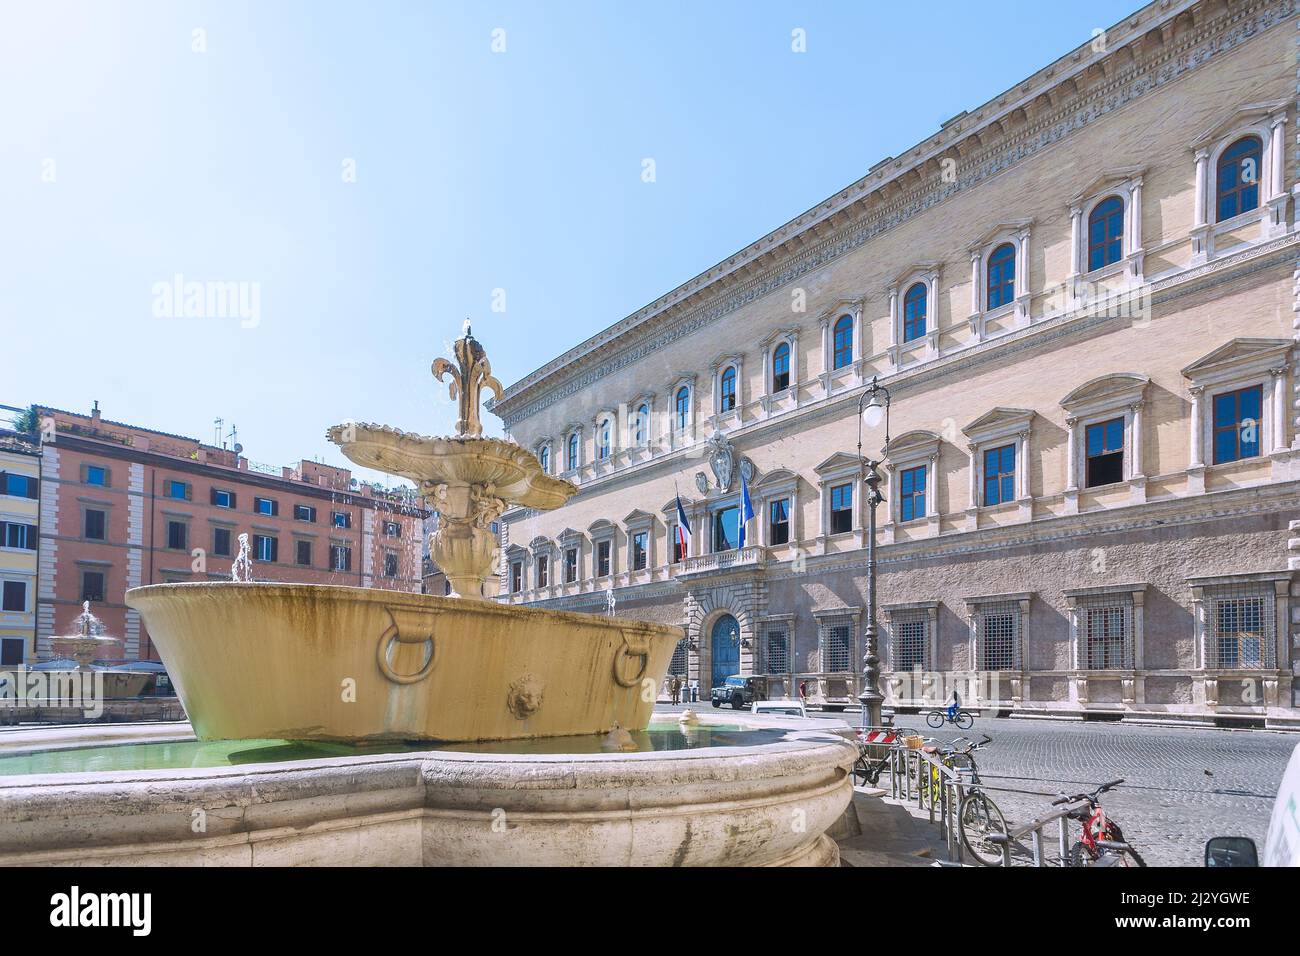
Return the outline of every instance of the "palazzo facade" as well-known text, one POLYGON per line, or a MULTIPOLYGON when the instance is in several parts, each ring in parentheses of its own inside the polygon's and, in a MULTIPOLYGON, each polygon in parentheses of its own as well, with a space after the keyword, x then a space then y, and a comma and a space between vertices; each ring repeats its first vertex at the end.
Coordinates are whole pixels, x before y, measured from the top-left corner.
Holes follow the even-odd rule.
POLYGON ((968 704, 1007 711, 1224 717, 1282 724, 1297 719, 1300 588, 1288 549, 1290 522, 1300 518, 1300 233, 1296 228, 1297 0, 1160 0, 988 102, 960 114, 906 153, 877 162, 860 181, 513 384, 493 405, 512 437, 580 490, 563 508, 545 514, 516 509, 503 516, 500 600, 552 608, 628 615, 686 628, 673 666, 705 689, 731 673, 763 676, 773 697, 804 684, 813 701, 842 706, 861 690, 868 516, 858 448, 859 400, 874 379, 891 393, 888 426, 863 427, 861 454, 884 461, 877 544, 882 686, 894 707, 924 706, 958 689, 968 704), (692 531, 685 550, 677 529, 679 494, 692 531), (756 517, 739 521, 742 486, 747 486, 756 517))

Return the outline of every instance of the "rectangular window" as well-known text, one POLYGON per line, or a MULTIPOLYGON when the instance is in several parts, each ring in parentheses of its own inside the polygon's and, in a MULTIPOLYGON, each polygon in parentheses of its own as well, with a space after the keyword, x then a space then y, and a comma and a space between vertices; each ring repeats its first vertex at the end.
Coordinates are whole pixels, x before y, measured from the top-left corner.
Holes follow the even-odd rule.
POLYGON ((720 552, 737 548, 739 544, 739 507, 728 507, 714 513, 713 520, 714 544, 714 552, 720 552))
POLYGON ((106 511, 94 509, 86 509, 84 513, 84 519, 83 538, 90 540, 106 540, 106 511))
POLYGON ((1109 604, 1085 607, 1081 611, 1085 645, 1082 657, 1086 668, 1092 670, 1119 669, 1131 667, 1131 606, 1127 604, 1109 604))
POLYGON ((1116 483, 1123 481, 1123 463, 1124 419, 1117 418, 1087 426, 1085 430, 1086 460, 1085 487, 1091 488, 1116 483))
POLYGON ((1261 426, 1262 386, 1255 386, 1213 396, 1213 451, 1215 464, 1230 462, 1258 456, 1260 452, 1259 434, 1261 426))
POLYGON ((668 673, 683 676, 687 675, 688 667, 688 642, 684 637, 675 647, 670 663, 668 673))
POLYGON ((254 500, 254 513, 266 516, 276 516, 278 513, 278 502, 268 498, 256 497, 254 500))
POLYGON ((564 583, 573 583, 577 580, 578 562, 578 548, 569 548, 565 550, 564 583))
POLYGON ((789 499, 783 498, 770 502, 769 509, 769 526, 768 543, 772 546, 787 544, 790 539, 789 508, 789 499))
POLYGON ((105 586, 105 576, 103 572, 91 571, 82 571, 81 601, 104 602, 105 586))
POLYGON ((788 650, 788 633, 785 628, 773 628, 767 632, 766 650, 767 674, 780 674, 787 673, 790 668, 790 662, 788 650))
POLYGON ((984 505, 990 506, 1013 501, 1015 497, 1015 445, 1013 444, 984 451, 984 505))
POLYGON ((926 499, 927 467, 923 465, 901 471, 900 477, 900 492, 899 496, 900 520, 905 522, 924 517, 926 513, 926 499))
POLYGON ((680 563, 686 556, 687 545, 679 524, 673 524, 672 529, 672 539, 671 543, 672 553, 672 564, 680 563))
POLYGON ((1212 634, 1207 656, 1207 666, 1221 668, 1271 668, 1275 667, 1274 600, 1272 595, 1265 593, 1243 595, 1239 594, 1214 599, 1211 618, 1212 634))
POLYGON ((101 466, 87 465, 85 473, 85 483, 90 485, 107 486, 107 469, 101 466))
POLYGON ((213 555, 220 556, 226 557, 231 556, 231 531, 226 528, 215 528, 213 532, 213 555))
POLYGON ((330 570, 336 572, 349 572, 351 569, 351 548, 344 545, 331 545, 330 550, 330 570))
POLYGON ((337 512, 332 512, 332 522, 335 527, 347 529, 351 527, 351 512, 337 512))
POLYGON ((543 555, 538 555, 535 560, 535 573, 536 587, 540 589, 548 586, 549 582, 549 560, 547 556, 543 555))
POLYGON ((253 548, 255 560, 268 563, 275 563, 278 559, 278 539, 272 536, 264 535, 253 535, 253 548))
POLYGON ((522 562, 513 562, 510 567, 510 593, 519 593, 522 589, 522 562))
POLYGON ((300 540, 296 542, 296 564, 300 566, 310 567, 312 563, 312 542, 305 540, 300 540))
POLYGON ((178 500, 187 500, 190 496, 190 486, 185 482, 172 479, 168 479, 165 485, 165 497, 178 500))
POLYGON ((294 509, 294 519, 298 521, 313 523, 316 521, 316 507, 300 504, 295 504, 294 509))
POLYGON ((901 672, 927 669, 928 635, 928 619, 915 619, 898 622, 895 626, 895 639, 893 668, 895 672, 901 672))
POLYGON ((399 538, 401 534, 401 530, 400 523, 390 521, 384 523, 383 532, 386 537, 399 538))
POLYGON ((25 641, 20 638, 2 638, 0 642, 0 666, 17 666, 23 664, 25 641))
POLYGON ((187 550, 187 526, 185 522, 181 521, 168 521, 167 526, 167 548, 175 550, 187 550))
POLYGON ((632 568, 634 571, 645 570, 648 564, 647 532, 638 532, 633 535, 632 544, 632 568))
POLYGON ((611 571, 611 542, 607 541, 600 541, 597 545, 597 577, 603 577, 609 575, 611 571))
POLYGON ((0 475, 0 494, 18 497, 33 498, 37 498, 37 479, 25 475, 4 473, 0 475))
POLYGON ((0 546, 29 550, 37 550, 37 526, 11 522, 0 522, 0 546))
POLYGON ((853 484, 843 484, 831 488, 830 515, 830 535, 838 534, 852 531, 853 525, 853 484))
POLYGON ((829 625, 826 629, 824 671, 829 672, 846 672, 852 670, 852 647, 853 629, 850 623, 829 625))
POLYGON ((26 612, 26 596, 27 586, 25 582, 13 581, 4 581, 3 586, 3 592, 0 601, 0 610, 14 612, 26 612))
POLYGON ((236 497, 234 492, 228 490, 212 488, 210 494, 210 501, 213 506, 224 509, 234 509, 236 506, 236 497))
POLYGON ((390 550, 385 552, 385 576, 389 578, 396 578, 398 575, 398 556, 396 552, 390 550))
POLYGON ((1019 609, 999 608, 987 611, 981 615, 979 630, 979 670, 1015 670, 1018 653, 1019 609))

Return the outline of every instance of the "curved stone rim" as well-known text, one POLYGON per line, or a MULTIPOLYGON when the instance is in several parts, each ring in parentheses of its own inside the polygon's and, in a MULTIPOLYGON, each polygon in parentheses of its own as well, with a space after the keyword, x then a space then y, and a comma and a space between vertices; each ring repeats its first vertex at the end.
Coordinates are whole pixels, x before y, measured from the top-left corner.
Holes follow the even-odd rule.
POLYGON ((497 462, 519 471, 520 479, 497 486, 496 495, 515 504, 541 510, 553 510, 563 505, 578 489, 572 482, 544 473, 536 456, 511 441, 495 438, 460 436, 427 436, 375 423, 350 423, 331 426, 325 434, 353 462, 410 479, 422 487, 456 479, 438 468, 439 462, 466 456, 497 462), (347 429, 354 431, 350 441, 343 437, 347 429), (397 456, 395 461, 383 456, 379 452, 397 456))
POLYGON ((356 602, 360 601, 388 606, 403 606, 464 611, 471 609, 477 614, 497 615, 518 620, 521 616, 548 618, 555 621, 589 626, 595 621, 603 621, 622 630, 649 635, 685 637, 681 626, 661 624, 628 618, 505 604, 494 601, 440 596, 345 585, 307 584, 267 582, 201 581, 146 585, 129 589, 125 596, 125 604, 138 611, 143 609, 132 601, 151 601, 165 594, 178 591, 208 591, 216 593, 247 589, 276 592, 287 595, 311 594, 316 599, 356 602))

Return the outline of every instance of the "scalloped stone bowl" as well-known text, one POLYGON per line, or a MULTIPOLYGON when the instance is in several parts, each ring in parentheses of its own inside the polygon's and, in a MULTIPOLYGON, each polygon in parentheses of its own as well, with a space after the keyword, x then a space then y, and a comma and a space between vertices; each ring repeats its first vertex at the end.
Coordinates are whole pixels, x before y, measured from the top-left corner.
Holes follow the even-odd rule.
POLYGON ((219 582, 155 585, 128 590, 125 602, 142 614, 200 739, 275 738, 302 740, 417 740, 468 741, 604 733, 614 727, 645 728, 682 629, 626 619, 534 609, 393 591, 334 586, 219 582))

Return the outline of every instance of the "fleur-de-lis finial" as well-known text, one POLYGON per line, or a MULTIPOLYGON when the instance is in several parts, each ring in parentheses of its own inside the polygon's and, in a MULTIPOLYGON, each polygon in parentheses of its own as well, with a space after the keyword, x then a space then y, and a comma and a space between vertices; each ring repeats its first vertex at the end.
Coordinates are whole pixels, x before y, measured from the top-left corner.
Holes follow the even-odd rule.
POLYGON ((499 382, 492 376, 490 363, 482 346, 472 335, 470 319, 466 318, 463 328, 463 336, 454 343, 453 348, 456 358, 456 365, 444 358, 436 358, 432 365, 432 373, 441 382, 445 373, 450 377, 449 388, 450 397, 459 401, 459 415, 455 431, 459 437, 479 437, 483 434, 480 414, 482 389, 486 386, 499 398, 503 390, 499 382))

